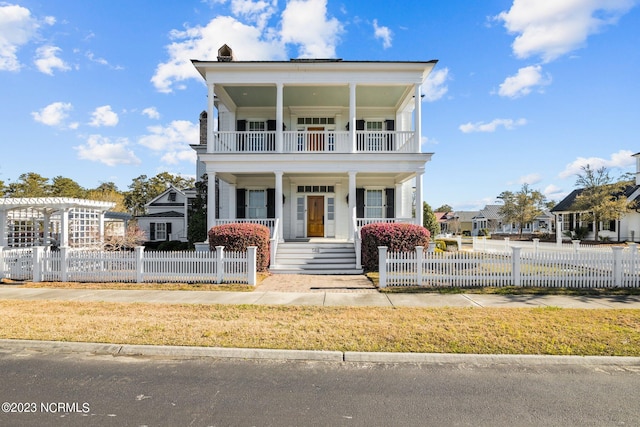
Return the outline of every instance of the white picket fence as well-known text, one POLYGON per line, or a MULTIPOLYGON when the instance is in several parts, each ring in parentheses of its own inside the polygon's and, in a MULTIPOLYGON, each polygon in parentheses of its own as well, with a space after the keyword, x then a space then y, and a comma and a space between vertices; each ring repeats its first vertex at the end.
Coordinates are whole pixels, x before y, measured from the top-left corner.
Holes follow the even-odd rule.
POLYGON ((225 251, 223 246, 218 246, 215 251, 175 251, 171 252, 157 251, 144 251, 144 247, 139 247, 132 251, 105 251, 62 248, 56 252, 43 247, 36 247, 32 250, 19 252, 0 248, 0 277, 17 280, 77 282, 138 282, 223 283, 245 283, 251 285, 256 285, 256 247, 249 247, 247 252, 235 252, 225 251))
POLYGON ((496 240, 488 239, 484 237, 473 237, 472 246, 474 252, 506 252, 510 251, 512 247, 517 247, 521 248, 523 252, 547 252, 556 253, 560 252, 564 253, 581 252, 588 252, 611 253, 610 245, 583 245, 579 240, 558 243, 554 242, 540 242, 538 238, 531 241, 513 241, 508 238, 501 240, 496 240))
POLYGON ((387 247, 379 247, 379 265, 380 287, 393 286, 465 287, 500 287, 509 286, 591 288, 640 287, 640 253, 634 244, 627 248, 617 247, 610 248, 608 253, 598 252, 527 252, 512 246, 509 252, 493 253, 460 252, 425 253, 424 248, 418 246, 414 252, 388 252, 387 247))

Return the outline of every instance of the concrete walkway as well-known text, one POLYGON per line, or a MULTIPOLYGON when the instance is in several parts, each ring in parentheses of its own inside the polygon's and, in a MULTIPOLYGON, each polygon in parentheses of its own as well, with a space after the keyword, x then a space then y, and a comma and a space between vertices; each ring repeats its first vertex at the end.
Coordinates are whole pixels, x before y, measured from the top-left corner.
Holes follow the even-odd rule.
MULTIPOLYGON (((315 286, 312 280, 307 283, 308 290, 302 289, 296 292, 270 290, 268 283, 258 286, 255 292, 139 290, 107 290, 32 288, 24 288, 14 285, 0 285, 0 299, 21 300, 96 301, 115 302, 127 302, 179 304, 235 304, 284 305, 319 306, 371 306, 394 307, 482 307, 486 308, 507 307, 549 307, 595 309, 640 309, 640 296, 598 296, 516 295, 453 294, 419 293, 408 294, 398 293, 380 293, 368 284, 369 288, 356 288, 354 292, 345 292, 345 288, 353 287, 351 282, 348 286, 330 286, 331 281, 324 282, 324 286, 315 286)), ((282 280, 296 280, 291 277, 282 280)))

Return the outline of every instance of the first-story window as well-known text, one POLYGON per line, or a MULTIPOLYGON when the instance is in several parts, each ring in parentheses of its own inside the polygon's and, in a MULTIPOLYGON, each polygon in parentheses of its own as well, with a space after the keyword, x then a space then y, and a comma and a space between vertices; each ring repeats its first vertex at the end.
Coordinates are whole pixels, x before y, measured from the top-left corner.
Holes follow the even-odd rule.
POLYGON ((266 190, 248 190, 248 207, 247 218, 254 219, 263 218, 267 218, 267 211, 266 190))
POLYGON ((156 240, 166 240, 167 237, 166 232, 166 223, 156 223, 156 240))
POLYGON ((384 218, 383 190, 381 189, 379 190, 366 190, 365 206, 365 210, 366 218, 384 218))

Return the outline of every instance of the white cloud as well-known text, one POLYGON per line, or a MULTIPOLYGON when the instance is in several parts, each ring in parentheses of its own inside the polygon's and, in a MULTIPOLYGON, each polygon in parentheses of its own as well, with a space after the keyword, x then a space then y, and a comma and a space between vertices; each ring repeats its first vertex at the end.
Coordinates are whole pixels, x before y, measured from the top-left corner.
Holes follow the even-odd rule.
POLYGON ((204 27, 199 26, 182 31, 174 30, 170 33, 170 38, 174 41, 166 47, 169 54, 169 60, 158 65, 151 81, 157 90, 168 94, 175 89, 184 89, 184 85, 178 84, 190 79, 203 80, 191 63, 191 59, 210 60, 216 60, 218 49, 224 44, 228 44, 234 51, 236 58, 243 60, 270 60, 286 58, 285 50, 278 40, 272 39, 264 40, 262 32, 258 27, 245 24, 230 16, 221 16, 215 18, 204 27))
POLYGON ((268 1, 236 0, 231 0, 231 10, 234 15, 243 17, 250 22, 256 24, 258 28, 263 29, 276 10, 277 1, 274 1, 272 5, 268 1))
POLYGON ((539 55, 544 62, 548 62, 583 46, 589 36, 602 30, 605 26, 615 24, 619 17, 623 15, 634 6, 635 0, 572 0, 556 1, 514 0, 510 9, 499 14, 493 18, 503 22, 509 33, 517 35, 512 45, 513 53, 520 58, 527 58, 534 55, 539 55))
POLYGON ((119 120, 117 113, 113 112, 110 105, 106 105, 97 108, 92 114, 92 119, 89 125, 94 127, 107 126, 115 126, 118 124, 119 120))
POLYGON ((41 109, 39 112, 33 112, 31 113, 35 121, 50 126, 63 126, 65 120, 68 116, 68 112, 73 109, 72 103, 54 102, 41 109))
POLYGON ((448 90, 447 81, 450 80, 448 67, 443 69, 432 71, 427 78, 422 86, 422 94, 424 94, 424 100, 430 102, 436 101, 444 96, 448 90))
POLYGON ((71 69, 62 59, 56 56, 62 50, 58 47, 48 45, 39 47, 36 51, 36 58, 34 62, 39 71, 49 75, 53 75, 53 70, 57 69, 61 71, 67 71, 71 69))
POLYGON ((327 0, 290 0, 282 14, 281 36, 282 42, 295 44, 299 46, 298 58, 335 58, 335 51, 340 35, 344 30, 343 25, 335 18, 327 18, 327 0))
POLYGON ((544 188, 542 192, 545 197, 549 200, 556 200, 558 201, 563 199, 568 193, 564 191, 563 190, 563 189, 553 184, 551 184, 544 188))
POLYGON ((495 119, 488 123, 480 122, 472 123, 470 122, 459 126, 459 128, 463 133, 480 132, 495 132, 499 127, 503 127, 508 130, 512 130, 519 126, 523 126, 527 123, 526 119, 522 118, 517 120, 509 119, 495 119))
POLYGON ((74 147, 78 153, 78 158, 84 160, 96 161, 104 164, 108 166, 127 165, 137 165, 141 163, 132 150, 128 149, 129 141, 125 138, 119 138, 116 142, 112 142, 110 138, 99 135, 90 135, 85 145, 74 147))
POLYGON ((542 70, 540 65, 533 66, 529 66, 519 69, 517 74, 506 78, 499 88, 498 95, 505 97, 516 98, 527 95, 531 92, 534 87, 540 87, 550 84, 551 80, 550 76, 543 77, 541 71, 542 70))
POLYGON ((518 180, 519 184, 524 184, 533 185, 541 181, 542 179, 541 175, 537 173, 533 173, 520 177, 518 180))
POLYGON ((381 39, 383 43, 383 48, 386 49, 392 47, 392 32, 388 27, 384 26, 378 26, 377 20, 374 20, 373 23, 374 31, 374 35, 376 39, 381 39))
POLYGON ((579 157, 572 162, 568 164, 565 168, 559 175, 560 178, 566 178, 583 173, 582 167, 589 165, 592 169, 596 170, 602 167, 609 168, 619 168, 623 169, 633 165, 635 161, 632 156, 633 152, 629 150, 621 150, 612 154, 610 159, 605 159, 597 157, 583 158, 585 157, 579 157))
POLYGON ((183 161, 188 161, 195 164, 196 154, 188 145, 199 143, 199 125, 188 121, 173 121, 167 127, 159 126, 151 126, 146 129, 151 133, 139 138, 138 143, 154 151, 164 153, 161 158, 162 161, 169 164, 174 164, 183 161))
POLYGON ((142 114, 147 116, 148 118, 153 119, 159 119, 160 117, 160 115, 156 108, 157 107, 147 107, 149 108, 145 108, 142 112, 142 114))
POLYGON ((31 13, 28 9, 21 6, 0 3, 0 71, 18 71, 21 67, 17 54, 19 48, 30 42, 36 36, 39 25, 36 19, 32 17, 31 13))

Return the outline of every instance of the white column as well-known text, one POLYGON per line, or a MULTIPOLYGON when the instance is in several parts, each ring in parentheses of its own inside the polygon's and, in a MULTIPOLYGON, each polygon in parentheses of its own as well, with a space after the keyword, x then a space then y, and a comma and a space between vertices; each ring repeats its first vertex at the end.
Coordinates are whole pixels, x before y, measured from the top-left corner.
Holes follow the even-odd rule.
POLYGON ((415 88, 415 101, 414 120, 415 140, 416 146, 415 148, 418 153, 421 151, 421 140, 422 132, 421 117, 422 113, 421 102, 422 104, 421 95, 421 85, 416 83, 415 88))
POLYGON ((208 98, 207 121, 207 153, 214 153, 214 140, 213 136, 214 132, 214 100, 215 96, 214 91, 215 86, 212 82, 207 84, 208 90, 208 98))
POLYGON ((275 216, 279 223, 278 231, 278 235, 273 237, 278 239, 278 241, 283 241, 283 229, 284 225, 283 220, 283 190, 282 185, 283 171, 275 171, 275 216))
POLYGON ((281 153, 283 150, 283 87, 283 83, 277 83, 277 94, 276 117, 276 152, 281 153))
POLYGON ((351 147, 350 152, 355 153, 357 148, 356 125, 356 83, 350 83, 349 86, 350 93, 349 98, 349 123, 350 135, 351 147))
POLYGON ((415 208, 416 212, 416 224, 423 226, 423 197, 422 193, 423 191, 422 186, 423 172, 419 172, 416 176, 416 196, 415 194, 416 206, 415 208))
POLYGON ((237 187, 236 183, 233 183, 229 184, 230 189, 229 198, 229 213, 228 218, 231 219, 236 219, 236 213, 237 215, 236 208, 237 210, 236 203, 236 196, 237 190, 236 192, 237 187))
POLYGON ((7 220, 8 214, 6 210, 2 210, 1 212, 0 210, 0 247, 6 247, 8 244, 8 239, 7 220))
POLYGON ((60 238, 59 247, 67 247, 69 243, 69 210, 64 208, 61 212, 60 238))
MULTIPOLYGON (((51 218, 49 213, 44 213, 43 216, 43 240, 42 244, 46 246, 50 243, 51 239, 49 234, 51 225, 50 220, 51 218)), ((0 220, 0 228, 1 226, 1 218, 0 220)))
POLYGON ((403 195, 402 191, 403 187, 403 184, 397 183, 395 185, 395 208, 394 210, 396 218, 400 218, 410 216, 405 214, 403 208, 403 195))
POLYGON ((349 191, 348 195, 349 215, 349 228, 348 226, 349 233, 348 240, 353 240, 355 231, 354 227, 356 216, 356 176, 357 172, 353 171, 349 171, 349 191))
POLYGON ((103 212, 100 212, 99 221, 99 238, 100 244, 104 244, 105 232, 105 211, 101 211, 103 212))
POLYGON ((215 225, 216 199, 216 190, 215 183, 216 173, 209 170, 208 175, 208 183, 207 206, 207 232, 215 225))

